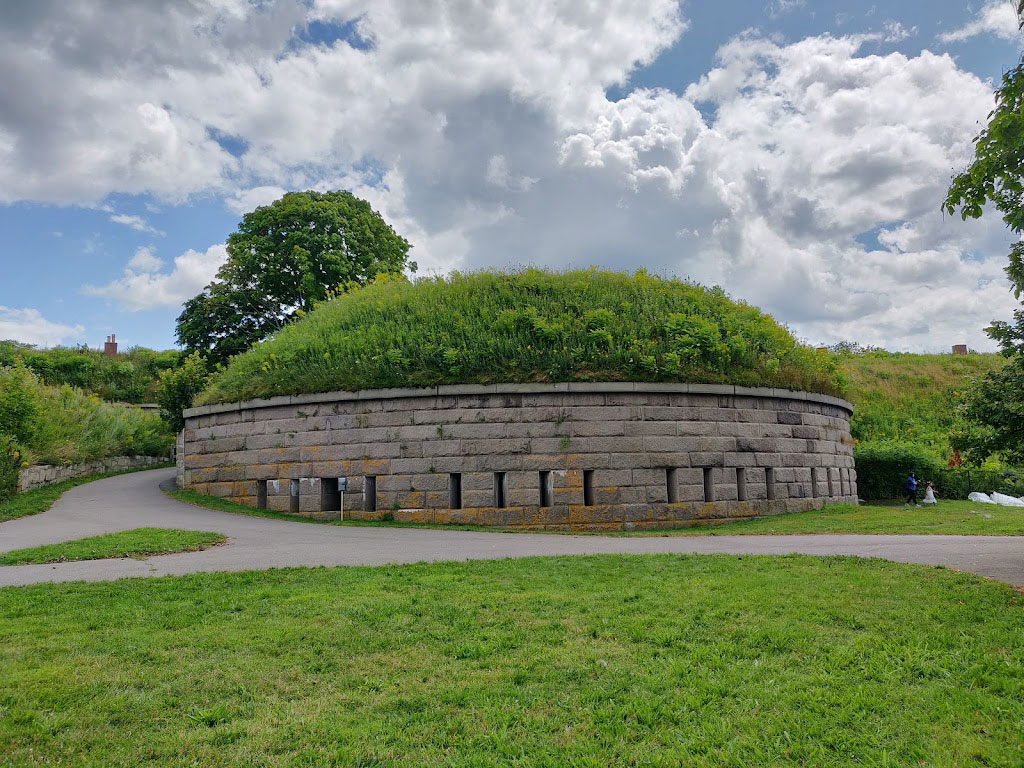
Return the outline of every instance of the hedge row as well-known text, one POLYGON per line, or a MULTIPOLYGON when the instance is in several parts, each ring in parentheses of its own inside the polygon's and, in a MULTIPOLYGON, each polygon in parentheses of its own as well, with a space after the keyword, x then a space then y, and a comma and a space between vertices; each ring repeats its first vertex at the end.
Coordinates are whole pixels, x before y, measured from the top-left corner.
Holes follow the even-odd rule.
POLYGON ((922 491, 926 482, 932 481, 937 497, 948 499, 965 499, 971 491, 980 491, 986 493, 998 492, 1016 496, 1024 496, 1024 470, 991 470, 960 468, 949 469, 930 453, 917 447, 905 444, 881 442, 859 445, 855 451, 858 491, 860 498, 867 500, 899 499, 905 495, 905 480, 911 471, 915 472, 922 491))

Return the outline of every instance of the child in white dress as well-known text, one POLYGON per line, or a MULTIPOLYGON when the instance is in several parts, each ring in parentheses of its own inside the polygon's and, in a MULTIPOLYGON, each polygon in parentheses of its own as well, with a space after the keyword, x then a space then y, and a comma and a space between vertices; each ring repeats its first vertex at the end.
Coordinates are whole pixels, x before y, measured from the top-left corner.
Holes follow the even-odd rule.
POLYGON ((934 494, 932 483, 928 482, 926 485, 925 495, 923 500, 923 504, 928 505, 938 504, 934 494))

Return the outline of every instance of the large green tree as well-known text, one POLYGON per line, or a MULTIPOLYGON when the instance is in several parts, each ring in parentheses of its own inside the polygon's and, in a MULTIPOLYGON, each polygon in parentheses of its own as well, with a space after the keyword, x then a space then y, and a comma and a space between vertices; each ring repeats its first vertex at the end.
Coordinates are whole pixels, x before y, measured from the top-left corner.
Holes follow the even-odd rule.
MULTIPOLYGON (((976 138, 974 160, 966 170, 954 178, 943 206, 950 215, 959 212, 963 219, 980 218, 991 203, 1000 214, 1010 229, 1019 239, 1024 233, 1024 59, 1004 76, 986 126, 976 138)), ((965 411, 972 426, 953 439, 954 443, 971 458, 978 459, 997 453, 1014 462, 1024 462, 1024 311, 1016 309, 1012 323, 996 319, 986 330, 999 344, 1001 353, 1010 359, 1002 369, 987 374, 968 395, 965 411)), ((1015 295, 1019 300, 1024 292, 1024 240, 1020 239, 1011 246, 1006 272, 1015 295)))
POLYGON ((281 199, 245 215, 238 228, 227 240, 228 259, 204 292, 187 301, 177 323, 177 339, 190 352, 197 351, 212 364, 220 363, 277 331, 294 317, 348 285, 365 283, 382 273, 399 273, 417 266, 407 258, 410 246, 368 203, 346 191, 320 192, 311 191, 285 194, 281 199))

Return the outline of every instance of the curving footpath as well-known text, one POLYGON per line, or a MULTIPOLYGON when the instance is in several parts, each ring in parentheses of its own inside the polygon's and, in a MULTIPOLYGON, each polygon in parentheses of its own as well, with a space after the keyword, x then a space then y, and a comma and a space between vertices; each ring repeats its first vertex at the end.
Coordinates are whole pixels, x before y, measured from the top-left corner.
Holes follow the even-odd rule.
POLYGON ((94 581, 215 571, 235 571, 308 566, 366 565, 556 555, 619 553, 633 554, 684 553, 851 555, 950 567, 1024 587, 1024 537, 917 535, 794 535, 687 537, 626 537, 477 532, 433 529, 329 526, 237 515, 184 504, 164 495, 157 486, 175 476, 173 468, 121 475, 69 489, 46 513, 0 523, 0 552, 142 527, 162 527, 217 531, 229 537, 228 544, 199 552, 155 556, 145 560, 117 559, 0 567, 0 586, 81 580, 94 581))

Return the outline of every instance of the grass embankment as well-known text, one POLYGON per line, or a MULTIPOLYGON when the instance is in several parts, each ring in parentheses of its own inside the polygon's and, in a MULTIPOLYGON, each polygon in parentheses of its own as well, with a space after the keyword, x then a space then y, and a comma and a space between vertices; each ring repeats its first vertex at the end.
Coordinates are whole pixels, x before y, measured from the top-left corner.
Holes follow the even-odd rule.
MULTIPOLYGON (((1024 508, 1006 507, 962 501, 943 501, 937 505, 910 507, 895 503, 852 506, 844 504, 832 505, 817 510, 765 517, 719 525, 704 525, 687 528, 600 532, 600 535, 680 535, 691 536, 761 534, 814 534, 837 533, 892 534, 1005 535, 1024 535, 1024 508)), ((279 512, 256 509, 223 499, 207 496, 188 490, 168 491, 170 496, 186 503, 226 512, 308 523, 363 527, 403 527, 492 532, 507 532, 513 529, 466 525, 436 525, 387 521, 326 521, 279 512)), ((575 535, 581 532, 566 531, 575 535)))
POLYGON ((219 574, 99 584, 45 585, 0 590, 0 748, 7 765, 407 766, 808 765, 1020 766, 1023 756, 1020 734, 1024 724, 1024 598, 1006 586, 946 570, 845 558, 688 556, 606 557, 219 574))
POLYGON ((848 380, 847 398, 856 406, 851 423, 851 435, 860 442, 898 441, 927 449, 944 462, 950 451, 950 432, 958 425, 957 407, 971 380, 1003 365, 1006 360, 997 354, 948 355, 899 354, 882 351, 873 351, 858 355, 844 355, 839 357, 842 369, 848 380))
POLYGON ((199 404, 296 393, 461 383, 607 380, 713 382, 782 387, 835 394, 842 390, 835 359, 798 344, 789 332, 757 309, 733 302, 724 293, 680 281, 659 279, 641 272, 634 275, 593 270, 559 273, 531 269, 513 273, 484 272, 406 282, 392 279, 355 290, 323 305, 233 360, 197 400, 199 404))
POLYGON ((0 565, 13 565, 47 563, 113 558, 143 558, 154 555, 202 550, 225 542, 227 537, 218 533, 176 529, 140 528, 121 532, 90 537, 47 545, 10 551, 0 555, 0 565))
POLYGON ((94 474, 72 479, 16 495, 5 501, 0 501, 0 523, 5 521, 40 513, 49 509, 58 498, 65 492, 74 487, 97 480, 121 474, 165 468, 173 465, 169 463, 152 467, 136 468, 115 472, 94 474))

